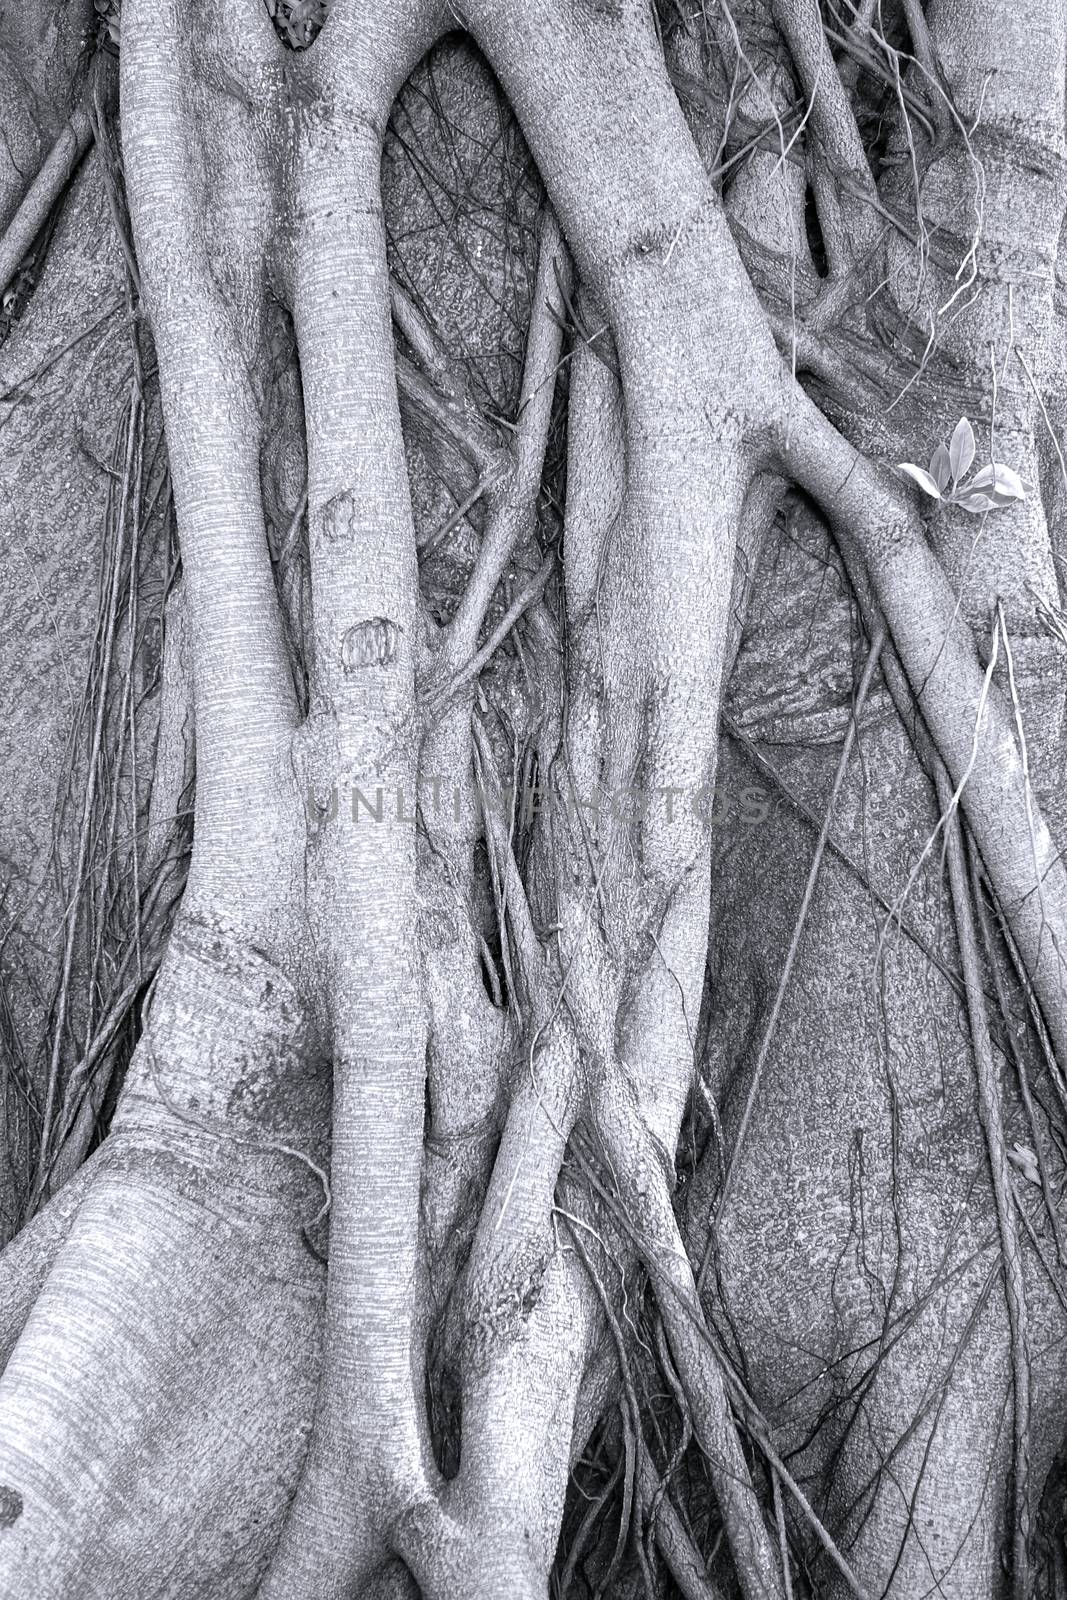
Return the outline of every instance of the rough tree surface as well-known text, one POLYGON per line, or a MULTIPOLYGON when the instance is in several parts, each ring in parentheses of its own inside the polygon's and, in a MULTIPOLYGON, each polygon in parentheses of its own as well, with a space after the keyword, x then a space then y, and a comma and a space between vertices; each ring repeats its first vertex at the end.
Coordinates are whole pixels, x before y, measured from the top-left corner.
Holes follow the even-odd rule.
POLYGON ((1067 658, 1067 9, 1046 0, 172 0, 168 0, 0 0, 0 1245, 0 1600, 1064 1600, 1067 1595, 1067 658))

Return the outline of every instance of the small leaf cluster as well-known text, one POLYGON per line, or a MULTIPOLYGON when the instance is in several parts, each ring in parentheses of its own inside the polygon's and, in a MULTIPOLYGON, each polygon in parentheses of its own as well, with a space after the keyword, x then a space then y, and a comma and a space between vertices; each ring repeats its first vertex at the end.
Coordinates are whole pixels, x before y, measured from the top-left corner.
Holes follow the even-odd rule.
POLYGON ((909 476, 927 496, 975 514, 1001 509, 1026 498, 1026 488, 1015 470, 1002 463, 990 462, 967 479, 975 458, 976 448, 973 429, 967 418, 962 418, 954 430, 949 444, 939 443, 931 456, 928 470, 908 462, 898 463, 899 470, 909 476))
POLYGON ((325 22, 329 8, 328 0, 265 0, 266 8, 280 36, 294 50, 304 49, 311 44, 325 22))
POLYGON ((1036 1186, 1041 1186, 1041 1178, 1035 1151, 1029 1146, 1015 1142, 1007 1152, 1009 1161, 1026 1181, 1036 1186))

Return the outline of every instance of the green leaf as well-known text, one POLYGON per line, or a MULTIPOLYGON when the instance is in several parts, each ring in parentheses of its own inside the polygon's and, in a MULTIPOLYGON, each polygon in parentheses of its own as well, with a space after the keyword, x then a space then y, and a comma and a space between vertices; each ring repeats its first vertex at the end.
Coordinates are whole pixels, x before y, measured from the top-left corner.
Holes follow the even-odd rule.
POLYGON ((1012 501, 1024 500, 1026 496, 1026 488, 1018 474, 1011 468, 1001 463, 994 463, 983 468, 976 474, 968 485, 968 489, 990 489, 1012 501))
POLYGON ((949 451, 944 444, 939 444, 931 456, 929 469, 930 475, 935 481, 942 494, 947 490, 951 479, 951 467, 949 451))
POLYGON ((925 470, 911 463, 898 463, 898 469, 906 474, 928 495, 935 499, 941 500, 941 491, 935 479, 925 470))
POLYGON ((949 447, 950 468, 953 482, 957 484, 972 465, 975 455, 975 440, 973 430, 967 418, 960 419, 953 433, 949 447))
POLYGON ((968 489, 959 492, 951 497, 951 503, 972 514, 979 514, 998 508, 998 501, 992 491, 968 489))

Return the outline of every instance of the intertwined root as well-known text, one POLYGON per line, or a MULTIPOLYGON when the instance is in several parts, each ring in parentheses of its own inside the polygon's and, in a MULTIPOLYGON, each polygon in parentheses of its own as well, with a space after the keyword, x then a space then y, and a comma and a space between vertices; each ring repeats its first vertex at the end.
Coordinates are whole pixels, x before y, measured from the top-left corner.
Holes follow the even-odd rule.
MULTIPOLYGON (((842 1593, 863 1583, 783 1458, 705 1304, 730 1278, 716 1251, 739 1208, 753 1113, 779 1063, 774 1035, 817 887, 869 680, 880 662, 902 718, 922 717, 921 755, 943 784, 956 916, 1013 1310, 1017 1503, 1026 1503, 1025 1307, 1004 1142, 954 813, 961 809, 1059 1058, 1067 1052, 1062 965, 1067 877, 1032 789, 1014 682, 1002 697, 913 504, 837 432, 796 380, 797 350, 829 384, 838 421, 870 372, 843 375, 822 341, 881 247, 876 186, 815 6, 773 7, 797 80, 761 49, 740 106, 772 105, 779 130, 798 86, 810 98, 826 288, 806 259, 807 341, 764 315, 707 166, 725 151, 734 91, 721 130, 686 126, 652 21, 638 8, 473 4, 469 23, 519 113, 548 192, 517 423, 506 446, 455 373, 429 316, 389 279, 380 185, 382 134, 396 90, 444 22, 429 4, 338 5, 311 49, 323 8, 278 6, 284 51, 258 0, 217 5, 127 0, 122 43, 124 144, 138 261, 158 350, 181 539, 196 729, 196 836, 190 890, 116 1122, 6 1375, 8 1476, 21 1483, 10 1592, 65 1593, 80 1559, 89 1583, 158 1584, 143 1498, 90 1559, 82 1521, 54 1566, 44 1534, 88 1453, 74 1419, 97 1412, 111 1363, 129 1377, 105 1423, 103 1501, 125 1507, 127 1458, 163 1438, 149 1473, 196 1516, 209 1499, 228 1506, 197 1578, 184 1531, 167 1581, 282 1599, 417 1587, 434 1600, 545 1595, 573 1463, 592 1436, 688 1595, 706 1592, 689 1529, 668 1507, 645 1437, 635 1367, 664 1374, 683 1424, 674 1469, 696 1439, 745 1600, 779 1600, 790 1587, 789 1537, 819 1545, 842 1593), (707 1236, 690 1261, 672 1194, 704 995, 720 706, 755 568, 790 477, 804 486, 833 522, 872 646, 801 907, 707 1236), (460 510, 433 539, 416 539, 399 406, 454 473, 460 510), (558 367, 572 355, 563 571, 537 534, 558 367), (472 550, 454 606, 428 605, 418 563, 469 514, 472 550), (516 680, 488 672, 519 623, 539 726, 532 737, 506 705, 516 680), (551 803, 529 827, 491 803, 520 767, 517 745, 551 803), (305 486, 263 470, 269 407, 279 430, 306 439, 305 486), (76 1377, 41 1407, 43 1361, 60 1335, 80 1353, 76 1377), (304 1445, 324 1261, 321 1381, 306 1456, 304 1445), (654 1357, 630 1311, 635 1285, 648 1289, 654 1357), (279 383, 266 351, 291 328, 296 354, 279 383), (232 1397, 249 1359, 261 1376, 247 1404, 232 1397), (188 1473, 173 1467, 194 1434, 206 1443, 188 1473), (567 352, 562 311, 589 336, 567 352), (256 1470, 237 1482, 249 1429, 256 1470), (271 1540, 300 1469, 277 1551, 271 1540), (390 310, 406 344, 395 366, 390 310), (319 1056, 332 1058, 332 1111, 319 1056), (771 322, 795 363, 780 366, 771 322)), ((748 266, 785 249, 805 219, 806 189, 780 156, 755 160, 728 200, 748 266)), ((924 1570, 909 1518, 899 1544, 881 1480, 834 1509, 880 1587, 924 1570)), ((853 1415, 879 1427, 899 1369, 880 1347, 853 1415)), ((916 1498, 934 1437, 923 1396, 914 1435, 898 1447, 916 1498)), ((748 64, 745 37, 723 18, 719 66, 748 64)), ((848 1424, 839 1450, 859 1478, 868 1467, 848 1424)), ((895 1277, 878 1340, 895 1339, 895 1277)))
MULTIPOLYGON (((831 507, 872 621, 883 610, 1060 1042, 1058 954, 1067 879, 1035 814, 1004 715, 902 495, 848 447, 783 373, 716 195, 689 137, 649 22, 618 19, 628 43, 622 70, 612 24, 511 8, 474 8, 471 25, 517 106, 581 279, 603 307, 614 341, 622 404, 607 412, 613 459, 626 462, 614 507, 600 495, 582 512, 580 486, 591 440, 580 404, 571 418, 575 500, 564 557, 574 669, 563 679, 571 714, 544 749, 553 795, 581 802, 580 784, 624 794, 638 782, 657 798, 630 817, 612 809, 543 828, 524 882, 505 825, 483 837, 467 775, 458 815, 431 819, 422 805, 430 857, 448 865, 434 894, 458 890, 461 923, 476 850, 486 847, 500 888, 517 1007, 503 1038, 479 991, 468 942, 461 1005, 439 1002, 426 1020, 411 996, 421 979, 416 924, 421 875, 412 816, 388 812, 373 833, 348 818, 349 798, 387 787, 419 798, 429 774, 423 756, 444 758, 485 787, 501 757, 468 688, 490 602, 508 561, 525 550, 545 446, 558 331, 545 316, 562 247, 547 233, 512 466, 493 468, 482 541, 458 609, 442 629, 421 614, 412 523, 390 365, 385 241, 377 208, 379 136, 399 84, 437 19, 416 6, 331 19, 332 48, 284 63, 251 15, 205 17, 203 56, 245 77, 244 102, 224 100, 189 52, 188 18, 134 9, 124 49, 131 197, 143 273, 165 374, 184 557, 194 613, 202 618, 198 666, 198 864, 243 894, 247 927, 270 929, 278 906, 263 894, 261 870, 280 840, 271 822, 234 850, 238 794, 276 818, 279 765, 287 738, 314 816, 296 902, 311 921, 313 965, 334 1057, 332 1213, 323 1383, 306 1471, 265 1594, 313 1580, 341 1592, 395 1550, 425 1589, 474 1571, 475 1550, 489 1563, 484 1582, 505 1587, 543 1582, 554 1548, 585 1364, 595 1350, 603 1308, 553 1217, 568 1141, 593 1136, 631 1221, 628 1247, 646 1262, 659 1298, 673 1361, 710 1466, 743 1586, 753 1597, 781 1591, 780 1562, 749 1480, 691 1279, 660 1281, 664 1261, 682 1259, 663 1160, 674 1152, 689 1088, 708 916, 707 821, 693 806, 674 813, 673 798, 713 785, 718 713, 738 525, 759 469, 779 461, 831 507), (432 1206, 446 1257, 459 1263, 448 1223, 466 1231, 476 1209, 470 1259, 450 1297, 463 1425, 459 1469, 446 1483, 435 1462, 421 1397, 425 1319, 420 1312, 419 1198, 425 1163, 422 1097, 428 1048, 432 1106, 449 1103, 449 1037, 465 1010, 479 1025, 473 1127, 500 1128, 499 1147, 474 1139, 471 1177, 487 1181, 481 1206, 462 1208, 454 1195, 432 1206), (308 445, 308 714, 301 724, 253 485, 255 408, 239 373, 255 366, 263 308, 247 288, 268 261, 294 316, 308 445), (215 265, 216 248, 196 171, 211 147, 246 225, 215 265), (198 289, 195 310, 163 293, 176 251, 198 289), (227 425, 206 427, 191 390, 206 368, 227 425), (442 715, 425 748, 419 726, 419 681, 442 715), (516 1568, 513 1529, 528 1529, 532 1543, 516 1568), (1016 847, 1024 811, 1036 860, 1016 847), (520 1066, 501 1069, 501 1047, 520 1050, 520 1066), (532 905, 554 923, 546 945, 532 905), (1039 873, 1040 914, 1025 892, 1039 873), (657 128, 656 159, 648 159, 647 125, 657 128)), ((422 374, 406 391, 424 394, 436 367, 432 340, 411 306, 399 305, 422 374)), ((868 212, 843 206, 833 245, 860 260, 870 247, 868 212)), ((782 8, 802 80, 823 70, 809 52, 804 8, 782 8)), ((831 116, 819 136, 843 138, 831 116)))

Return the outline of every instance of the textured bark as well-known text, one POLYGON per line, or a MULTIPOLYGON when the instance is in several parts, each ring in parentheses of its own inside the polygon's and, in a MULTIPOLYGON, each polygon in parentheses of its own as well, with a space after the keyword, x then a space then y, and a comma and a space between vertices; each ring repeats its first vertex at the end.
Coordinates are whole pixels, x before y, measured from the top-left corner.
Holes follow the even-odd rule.
MULTIPOLYGON (((60 863, 3 936, 11 1226, 38 1209, 0 1260, 0 1595, 542 1600, 548 1595, 981 1596, 1056 1594, 1034 1518, 1062 1442, 1067 883, 1063 862, 1062 379, 1066 24, 1056 8, 932 0, 836 14, 804 0, 656 15, 635 0, 472 1, 461 18, 423 0, 338 0, 308 49, 304 13, 251 0, 124 0, 120 57, 122 174, 102 103, 28 308, 8 339, 7 585, 13 662, 25 636, 59 703, 58 640, 70 705, 51 709, 8 672, 7 790, 25 819, 4 828, 15 878, 60 863), (962 416, 1028 489, 981 517, 915 496, 887 464, 925 461, 962 416), (117 429, 79 457, 71 375, 127 391, 117 429), (87 238, 103 264, 76 293, 70 261, 87 238), (66 532, 41 593, 45 528, 66 532)), ((53 42, 63 88, 40 113, 40 84, 0 110, 28 164, 0 195, 1 227, 83 92, 87 51, 73 11, 53 42)))

